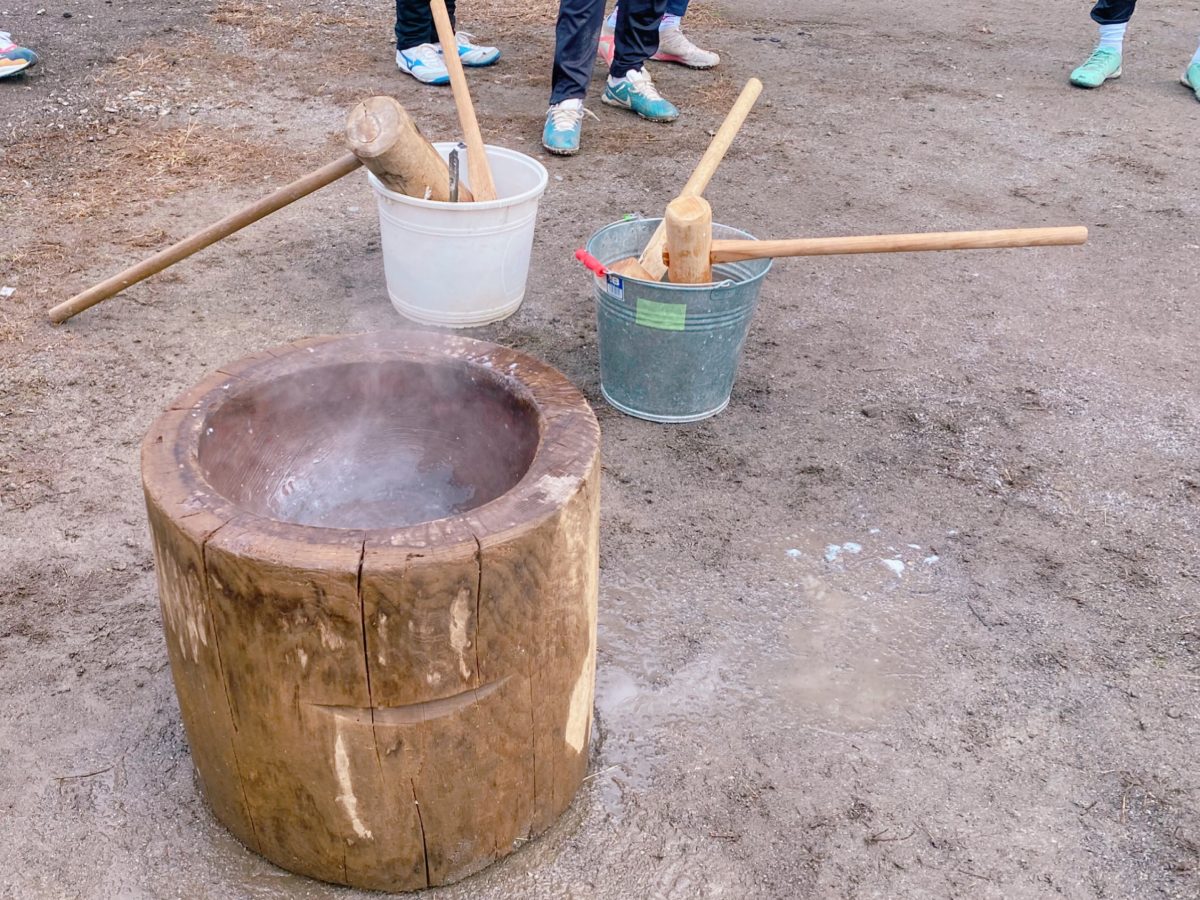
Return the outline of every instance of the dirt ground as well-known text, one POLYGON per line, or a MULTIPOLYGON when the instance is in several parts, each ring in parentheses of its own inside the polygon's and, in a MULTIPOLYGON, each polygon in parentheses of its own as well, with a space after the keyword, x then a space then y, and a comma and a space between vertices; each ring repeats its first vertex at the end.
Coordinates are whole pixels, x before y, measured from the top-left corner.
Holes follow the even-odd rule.
MULTIPOLYGON (((1131 32, 1124 79, 1092 93, 1069 89, 1065 76, 1094 38, 1084 3, 983 4, 820 0, 697 0, 691 31, 726 58, 714 73, 656 67, 660 87, 685 110, 677 125, 654 126, 598 104, 579 158, 550 160, 538 148, 551 50, 550 3, 463 2, 462 23, 506 51, 500 66, 470 76, 488 139, 539 156, 550 170, 527 302, 509 321, 472 333, 534 354, 561 368, 593 401, 604 432, 602 581, 594 768, 570 813, 547 835, 444 897, 1200 897, 1200 448, 1200 327, 1197 323, 1200 107, 1177 82, 1200 28, 1194 2, 1146 3, 1131 32), (767 92, 709 192, 718 220, 766 237, 1085 223, 1093 229, 1087 248, 781 261, 767 281, 729 410, 704 424, 666 428, 619 415, 601 400, 589 279, 570 256, 594 229, 627 213, 655 214, 681 183, 747 76, 762 77, 767 92)), ((0 283, 17 289, 0 306, 0 896, 5 898, 300 898, 359 896, 284 873, 244 849, 214 820, 197 792, 166 662, 138 472, 138 440, 169 400, 221 363, 304 335, 407 327, 386 301, 373 202, 364 179, 351 177, 56 330, 44 323, 44 308, 335 155, 343 112, 360 95, 394 92, 436 139, 457 134, 449 91, 421 88, 392 67, 387 4, 358 0, 133 4, 120 0, 8 1, 0 25, 44 54, 43 65, 0 86, 0 283)))

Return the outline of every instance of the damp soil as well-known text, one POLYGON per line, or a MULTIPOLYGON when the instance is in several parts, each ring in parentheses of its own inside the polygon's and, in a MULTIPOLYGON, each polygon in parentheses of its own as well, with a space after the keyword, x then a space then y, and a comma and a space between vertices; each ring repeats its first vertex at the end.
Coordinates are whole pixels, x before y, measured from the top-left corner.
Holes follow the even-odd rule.
MULTIPOLYGON (((595 738, 591 772, 573 807, 549 833, 440 897, 1196 897, 1200 892, 1200 449, 1197 200, 1196 102, 1177 82, 1200 25, 1191 6, 1167 2, 1138 12, 1123 79, 1093 93, 1069 89, 1065 78, 1094 36, 1083 6, 996 7, 915 0, 898 17, 893 3, 696 0, 693 33, 726 59, 709 74, 657 67, 659 85, 685 112, 672 127, 638 122, 597 102, 580 157, 552 160, 537 151, 548 78, 550 4, 462 3, 463 22, 506 51, 498 67, 471 75, 482 124, 492 142, 538 155, 550 171, 525 305, 511 319, 471 334, 521 349, 560 367, 594 402, 604 434, 602 558, 595 738), (767 92, 708 193, 718 219, 764 238, 1083 223, 1093 230, 1087 248, 779 261, 766 281, 730 408, 706 423, 668 428, 623 417, 601 401, 589 280, 570 257, 594 230, 627 214, 656 215, 681 183, 747 76, 762 77, 767 92)), ((391 66, 386 5, 350 2, 124 4, 79 0, 67 7, 15 1, 0 22, 45 58, 26 78, 0 83, 2 260, 0 320, 0 898, 301 898, 366 896, 290 876, 246 851, 214 821, 195 784, 167 666, 138 474, 138 441, 169 401, 222 363, 305 335, 406 327, 387 302, 370 188, 353 176, 56 330, 43 323, 43 308, 334 156, 343 111, 363 94, 393 92, 435 140, 457 136, 450 95, 403 79, 391 66)))

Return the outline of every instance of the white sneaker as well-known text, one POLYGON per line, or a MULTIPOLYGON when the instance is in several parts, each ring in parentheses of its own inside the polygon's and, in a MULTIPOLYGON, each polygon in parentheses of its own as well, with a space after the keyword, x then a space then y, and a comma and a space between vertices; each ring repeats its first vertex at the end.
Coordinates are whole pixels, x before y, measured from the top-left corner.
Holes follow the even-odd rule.
POLYGON ((450 79, 440 47, 431 43, 427 43, 397 51, 396 58, 397 65, 400 70, 409 74, 422 83, 434 85, 444 85, 449 83, 450 79))
POLYGON ((492 65, 500 59, 502 53, 497 47, 478 45, 473 42, 473 35, 461 31, 456 33, 456 39, 460 60, 464 66, 475 67, 482 67, 492 65))
POLYGON ((684 35, 680 27, 670 27, 659 30, 659 50, 651 59, 677 63, 696 69, 710 69, 720 64, 720 56, 716 53, 699 48, 684 35))

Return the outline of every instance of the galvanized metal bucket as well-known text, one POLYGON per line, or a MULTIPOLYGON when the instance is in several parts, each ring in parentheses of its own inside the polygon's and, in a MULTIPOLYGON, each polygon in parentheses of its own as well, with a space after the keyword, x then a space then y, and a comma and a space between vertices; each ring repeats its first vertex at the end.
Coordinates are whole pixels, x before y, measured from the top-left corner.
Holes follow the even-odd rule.
MULTIPOLYGON (((715 266, 714 285, 675 285, 649 282, 612 275, 594 277, 597 312, 602 393, 609 404, 626 414, 661 423, 682 423, 698 421, 719 414, 728 404, 749 325, 757 306, 761 284, 771 266, 771 260, 755 260, 715 266)), ((660 219, 637 219, 608 225, 592 236, 585 249, 605 266, 641 253, 659 224, 660 219)), ((754 239, 751 235, 730 227, 713 224, 713 239, 754 239)))

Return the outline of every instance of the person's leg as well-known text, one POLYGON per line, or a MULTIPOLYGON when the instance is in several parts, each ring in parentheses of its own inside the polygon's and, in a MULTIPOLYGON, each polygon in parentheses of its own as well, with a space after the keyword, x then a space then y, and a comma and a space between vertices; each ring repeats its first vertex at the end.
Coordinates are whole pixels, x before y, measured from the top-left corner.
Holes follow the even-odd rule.
POLYGON ((1100 25, 1119 24, 1127 24, 1134 13, 1137 0, 1098 0, 1091 13, 1091 18, 1100 25))
POLYGON ((657 52, 659 43, 659 25, 664 14, 667 0, 625 0, 618 8, 618 15, 615 32, 615 51, 613 63, 610 67, 610 75, 617 79, 624 78, 629 71, 642 69, 645 62, 657 52))
POLYGON ((0 31, 0 78, 6 78, 16 74, 36 64, 38 60, 37 55, 30 49, 18 46, 13 42, 9 33, 0 31))
POLYGON ((1108 80, 1118 78, 1122 73, 1123 42, 1127 26, 1135 10, 1137 0, 1097 0, 1090 17, 1099 24, 1100 37, 1098 45, 1086 61, 1071 73, 1070 82, 1074 85, 1086 88, 1098 87, 1108 80))
POLYGON ((556 27, 556 45, 552 75, 551 106, 569 99, 583 99, 586 94, 598 45, 604 14, 604 0, 561 0, 556 27))
POLYGON ((556 31, 556 44, 552 75, 552 89, 543 136, 543 147, 558 155, 572 155, 579 150, 583 119, 585 115, 584 102, 598 48, 604 17, 605 0, 560 0, 556 31))
MULTIPOLYGON (((428 23, 428 42, 435 44, 440 43, 433 17, 428 3, 423 3, 427 15, 428 23)), ((455 0, 445 0, 446 5, 452 27, 457 32, 456 7, 455 0)))
POLYGON ((659 26, 667 0, 622 0, 615 35, 615 55, 602 99, 605 104, 626 108, 651 121, 670 122, 678 118, 679 110, 659 94, 645 68, 645 61, 658 52, 659 26))
MULTIPOLYGON (((415 0, 396 0, 396 45, 398 50, 406 50, 431 42, 431 35, 434 26, 428 4, 415 0)), ((436 43, 436 35, 432 40, 436 43)))
POLYGON ((449 83, 449 75, 436 38, 429 4, 420 0, 396 0, 396 62, 399 69, 425 84, 444 85, 449 83))

